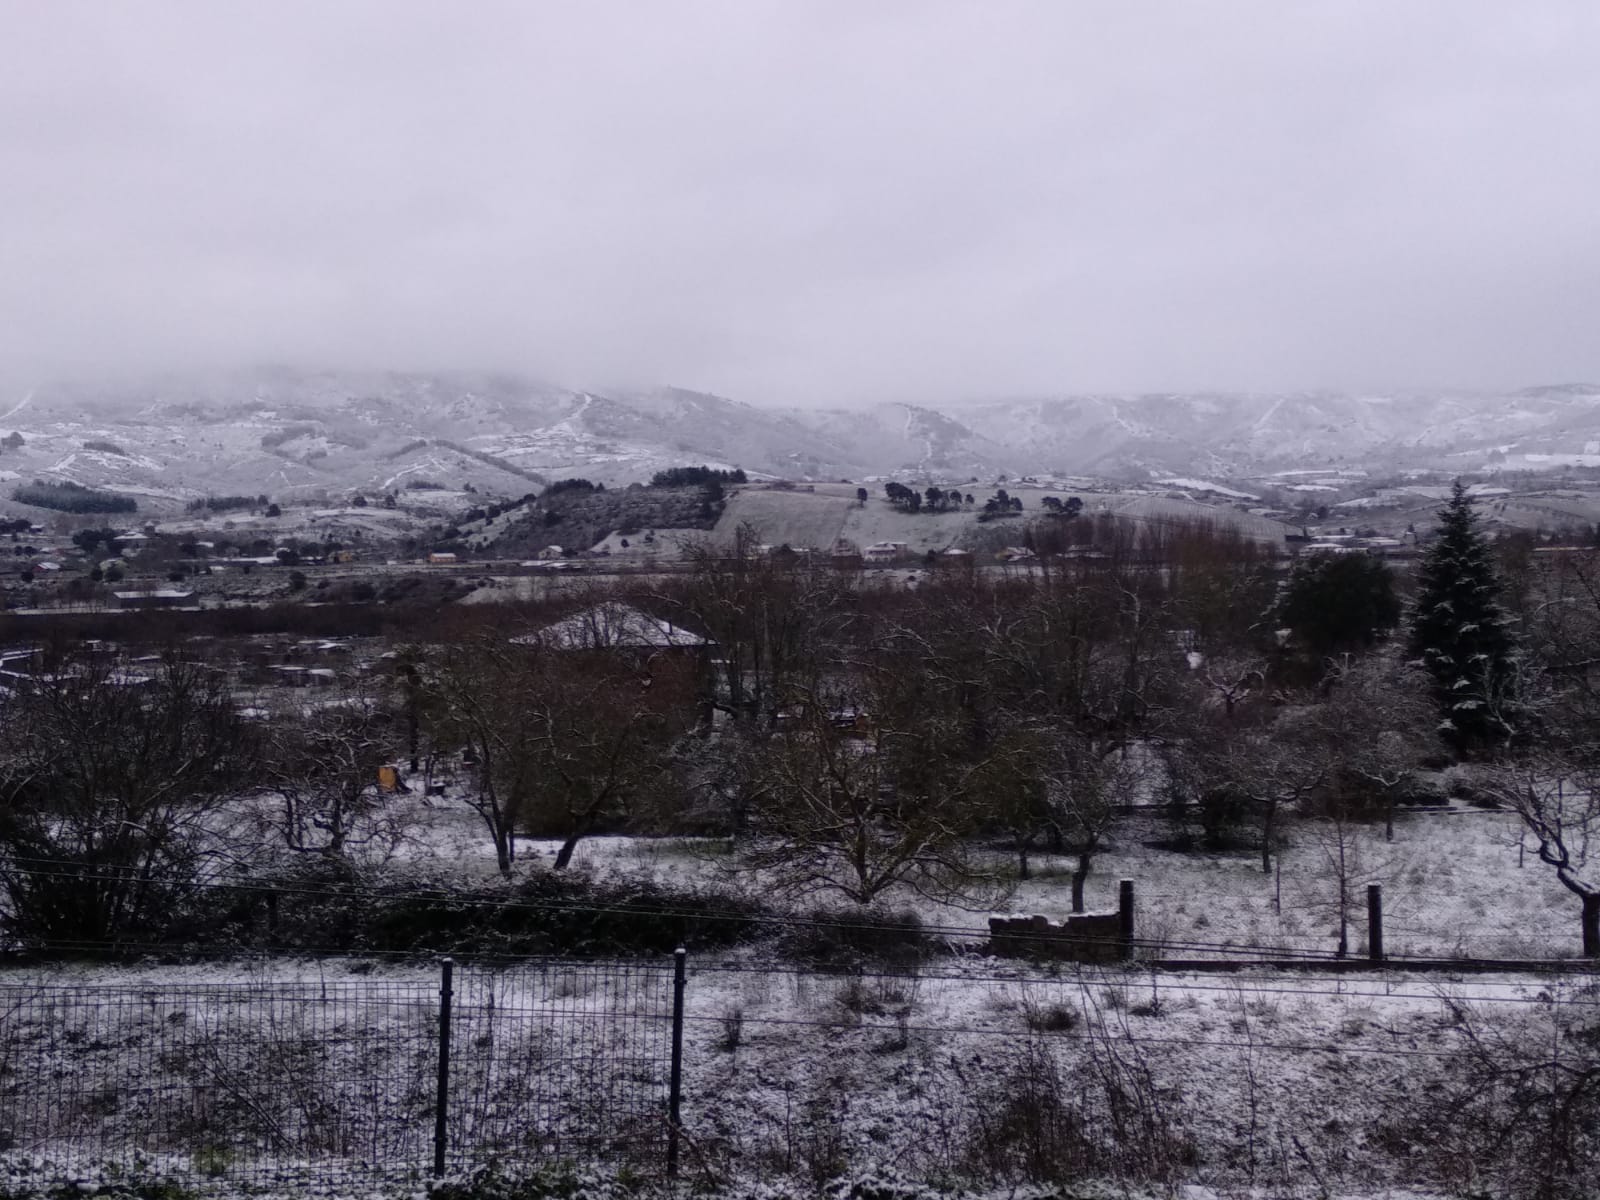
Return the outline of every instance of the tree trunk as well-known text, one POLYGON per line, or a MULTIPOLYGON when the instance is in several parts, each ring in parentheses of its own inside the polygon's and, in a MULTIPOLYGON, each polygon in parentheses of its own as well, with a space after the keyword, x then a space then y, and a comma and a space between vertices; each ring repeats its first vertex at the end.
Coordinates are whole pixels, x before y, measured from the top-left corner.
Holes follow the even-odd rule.
POLYGON ((1084 894, 1086 881, 1092 866, 1092 853, 1080 852, 1077 865, 1071 878, 1071 910, 1075 913, 1085 912, 1084 894))
POLYGON ((1032 833, 1027 835, 1019 835, 1017 839, 1017 849, 1019 861, 1018 868, 1018 881, 1028 881, 1031 877, 1029 858, 1029 853, 1033 837, 1032 833))
POLYGON ((1264 873, 1271 874, 1272 870, 1272 840, 1276 807, 1276 801, 1267 803, 1265 809, 1262 836, 1262 869, 1264 873))
POLYGON ((559 871, 568 867, 578 844, 584 835, 581 831, 567 835, 558 852, 552 868, 559 871))
POLYGON ((1582 896, 1582 935, 1584 956, 1592 958, 1600 958, 1600 892, 1596 892, 1582 896))

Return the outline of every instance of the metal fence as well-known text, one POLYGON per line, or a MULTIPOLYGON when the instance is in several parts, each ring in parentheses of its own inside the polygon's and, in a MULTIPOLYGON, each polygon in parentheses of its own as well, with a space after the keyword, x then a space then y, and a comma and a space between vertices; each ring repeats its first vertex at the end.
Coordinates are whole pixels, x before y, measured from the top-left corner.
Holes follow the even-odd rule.
POLYGON ((78 1163, 144 1168, 194 1181, 415 1180, 490 1162, 531 1163, 555 1158, 660 1162, 666 1158, 674 991, 672 964, 535 963, 508 969, 442 969, 438 978, 140 985, 0 984, 0 1150, 50 1171, 78 1163))
POLYGON ((1085 1177, 1168 1183, 1201 1175, 1285 1195, 1309 1173, 1330 1183, 1414 1170, 1431 1144, 1463 1156, 1505 1103, 1515 1105, 1527 1142, 1508 1142, 1504 1161, 1569 1172, 1557 1133, 1584 1155, 1590 1114, 1600 1122, 1600 1094, 1561 1092, 1549 1063, 1600 1072, 1600 986, 1594 975, 1466 981, 1388 973, 1287 975, 1264 966, 1228 974, 1174 973, 1148 964, 1028 964, 956 958, 827 972, 745 958, 685 960, 648 962, 536 961, 427 967, 329 963, 327 981, 303 962, 262 968, 301 977, 181 984, 152 969, 140 983, 97 985, 44 976, 0 983, 0 1195, 19 1173, 38 1181, 148 1172, 198 1193, 347 1187, 368 1192, 496 1165, 515 1172, 576 1163, 706 1183, 781 1175, 820 1183, 865 1163, 918 1175, 998 1184, 1085 1177), (1541 1064, 1538 1092, 1518 1094, 1528 1063, 1541 1064))

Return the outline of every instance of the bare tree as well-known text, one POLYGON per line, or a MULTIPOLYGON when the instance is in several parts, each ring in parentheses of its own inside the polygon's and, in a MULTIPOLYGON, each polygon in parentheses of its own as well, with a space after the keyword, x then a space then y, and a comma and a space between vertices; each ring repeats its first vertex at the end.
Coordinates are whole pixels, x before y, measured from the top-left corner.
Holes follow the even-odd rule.
POLYGON ((1415 780, 1422 761, 1442 751, 1435 712, 1422 675, 1389 656, 1375 655, 1359 658, 1347 655, 1330 661, 1320 689, 1325 695, 1321 723, 1343 733, 1329 744, 1336 755, 1334 784, 1342 807, 1360 816, 1355 791, 1363 789, 1374 795, 1383 811, 1386 841, 1393 841, 1396 804, 1415 780))
POLYGON ((1073 854, 1077 860, 1071 878, 1072 912, 1085 911, 1085 887, 1095 859, 1126 806, 1134 802, 1152 765, 1138 762, 1134 746, 1120 738, 1101 736, 1068 727, 1034 722, 999 737, 983 776, 994 797, 984 805, 1011 834, 1018 859, 1018 879, 1030 878, 1029 856, 1037 840, 1049 835, 1055 849, 1073 854))
POLYGON ((1085 888, 1095 858, 1124 808, 1134 802, 1144 784, 1149 765, 1139 763, 1134 744, 1078 739, 1061 758, 1062 769, 1051 782, 1056 818, 1076 856, 1076 865, 1071 878, 1071 911, 1080 913, 1085 910, 1085 888))
POLYGON ((66 941, 109 947, 160 930, 225 860, 218 817, 253 760, 252 744, 218 673, 171 655, 153 669, 108 659, 69 659, 41 666, 16 684, 6 703, 0 738, 0 876, 10 908, 5 921, 13 933, 29 940, 66 941))
POLYGON ((465 801, 480 817, 494 845, 500 871, 509 874, 515 861, 517 832, 538 832, 563 838, 553 866, 566 868, 582 838, 623 821, 640 794, 662 780, 671 743, 693 725, 695 718, 694 662, 666 650, 617 645, 589 649, 515 644, 501 636, 441 650, 428 666, 429 715, 435 747, 464 756, 470 777, 465 801))
POLYGON ((1420 1096, 1411 1088, 1400 1095, 1393 1129, 1409 1134, 1422 1160, 1434 1166, 1445 1186, 1458 1194, 1495 1195, 1517 1200, 1584 1200, 1594 1194, 1593 1181, 1600 1166, 1600 1055, 1600 1030, 1594 1019, 1589 983, 1546 979, 1538 1003, 1493 1006, 1492 1013, 1449 996, 1444 999, 1451 1030, 1437 1078, 1420 1096))
POLYGON ((1592 853, 1592 844, 1600 845, 1600 782, 1593 774, 1551 757, 1514 767, 1500 768, 1492 777, 1492 793, 1517 814, 1526 830, 1535 838, 1539 860, 1554 870, 1558 881, 1579 900, 1583 953, 1587 957, 1600 957, 1600 854, 1592 853))
POLYGON ((279 714, 266 733, 262 772, 270 784, 271 826, 283 845, 292 852, 341 859, 353 850, 377 847, 390 854, 404 837, 403 823, 384 819, 384 800, 379 781, 379 768, 393 762, 404 743, 404 722, 380 693, 369 687, 350 687, 338 696, 294 705, 289 712, 279 714))
POLYGON ((833 892, 865 906, 900 884, 936 898, 978 902, 1000 893, 997 873, 974 857, 970 839, 978 826, 987 763, 967 761, 952 752, 961 742, 949 715, 918 709, 914 687, 886 672, 859 679, 854 687, 826 690, 794 689, 779 728, 752 764, 756 774, 747 783, 751 812, 749 838, 743 860, 787 890, 833 892))
POLYGON ((464 800, 482 821, 494 848, 499 872, 510 875, 516 856, 515 836, 518 800, 531 783, 530 756, 520 752, 524 741, 520 717, 523 680, 514 655, 501 638, 443 646, 418 667, 423 716, 434 754, 458 757, 467 770, 468 780, 464 800))
POLYGON ((567 867, 580 840, 592 833, 623 823, 665 777, 671 747, 695 722, 694 665, 659 655, 545 653, 530 665, 522 753, 530 757, 533 771, 518 805, 523 828, 548 831, 563 838, 553 864, 557 870, 567 867))
POLYGON ((715 681, 710 699, 714 708, 727 715, 740 735, 761 737, 771 732, 789 683, 810 676, 818 655, 824 653, 850 593, 847 577, 795 556, 774 556, 763 553, 756 530, 748 524, 737 529, 733 545, 725 550, 702 543, 684 547, 691 568, 686 576, 651 597, 678 620, 703 632, 714 644, 715 681))
POLYGON ((1238 729, 1202 722, 1182 743, 1174 746, 1170 759, 1174 787, 1198 797, 1202 804, 1238 806, 1255 813, 1259 822, 1262 871, 1270 874, 1282 814, 1321 789, 1333 775, 1335 735, 1311 705, 1281 711, 1274 719, 1238 729))

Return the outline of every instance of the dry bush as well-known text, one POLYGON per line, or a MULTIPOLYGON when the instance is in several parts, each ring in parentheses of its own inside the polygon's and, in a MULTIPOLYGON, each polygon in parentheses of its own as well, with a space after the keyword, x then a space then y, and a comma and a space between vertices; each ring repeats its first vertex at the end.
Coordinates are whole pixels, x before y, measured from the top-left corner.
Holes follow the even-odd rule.
POLYGON ((1489 1194, 1522 1200, 1581 1200, 1594 1195, 1593 1182, 1600 1171, 1600 1018, 1596 1018, 1592 993, 1585 1002, 1577 993, 1597 990, 1593 984, 1574 990, 1548 990, 1524 1011, 1483 1013, 1460 1001, 1447 999, 1443 1026, 1454 1034, 1454 1049, 1421 1097, 1404 1093, 1395 1098, 1393 1115, 1381 1132, 1390 1153, 1418 1157, 1443 1186, 1464 1194, 1489 1194))
POLYGON ((732 1005, 725 1009, 719 1019, 720 1034, 715 1044, 716 1049, 729 1053, 735 1053, 742 1043, 744 1026, 744 1008, 739 1005, 732 1005))
POLYGON ((963 1171, 986 1184, 1011 1186, 1098 1177, 1126 1182, 1171 1182, 1195 1154, 1170 1124, 1149 1071, 1133 1038, 1091 1022, 1082 1037, 1066 1041, 1031 1037, 1002 1069, 989 1072, 973 1091, 963 1156, 963 1171))

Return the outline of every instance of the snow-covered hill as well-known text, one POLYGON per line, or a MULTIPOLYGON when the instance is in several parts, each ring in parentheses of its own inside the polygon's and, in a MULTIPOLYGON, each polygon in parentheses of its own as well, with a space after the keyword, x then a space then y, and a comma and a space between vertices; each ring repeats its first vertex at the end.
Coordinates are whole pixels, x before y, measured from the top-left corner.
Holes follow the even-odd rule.
POLYGON ((176 376, 135 383, 48 385, 0 397, 0 479, 44 478, 125 492, 156 512, 208 494, 267 494, 287 502, 395 489, 418 480, 516 497, 555 477, 584 476, 612 485, 644 480, 662 467, 689 464, 742 467, 752 474, 827 481, 882 475, 989 479, 1001 473, 1089 474, 1136 480, 1183 476, 1225 481, 1306 466, 1430 467, 1468 471, 1489 465, 1543 469, 1570 463, 1600 465, 1600 385, 1561 384, 1505 394, 1339 395, 1330 393, 1077 395, 932 405, 888 404, 855 409, 775 410, 677 388, 603 394, 500 373, 325 372, 273 369, 176 376))

